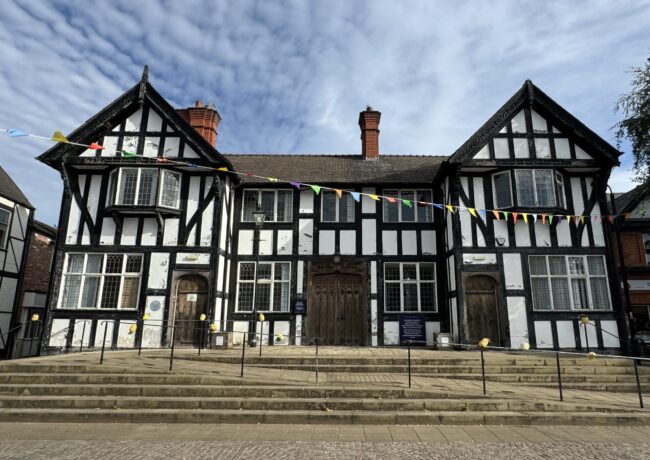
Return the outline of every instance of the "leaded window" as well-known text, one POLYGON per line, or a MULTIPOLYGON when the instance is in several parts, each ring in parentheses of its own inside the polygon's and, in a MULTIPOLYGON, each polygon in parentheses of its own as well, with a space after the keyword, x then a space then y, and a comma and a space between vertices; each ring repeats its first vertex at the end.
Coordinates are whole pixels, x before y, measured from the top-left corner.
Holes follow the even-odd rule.
POLYGON ((564 201, 563 180, 561 174, 548 169, 531 170, 523 169, 516 169, 515 176, 518 206, 526 208, 541 207, 564 207, 564 201))
POLYGON ((429 190, 384 190, 383 195, 386 197, 383 201, 383 218, 384 222, 433 222, 433 211, 431 204, 420 204, 420 202, 428 203, 432 203, 432 192, 429 190))
POLYGON ((252 311, 254 302, 257 311, 265 311, 288 312, 290 304, 290 262, 260 262, 256 272, 256 262, 240 262, 238 274, 237 311, 242 312, 252 311))
POLYGON ((323 191, 321 194, 322 209, 321 214, 321 222, 332 222, 349 223, 354 222, 355 216, 355 203, 352 195, 345 193, 339 198, 335 191, 323 191))
POLYGON ((264 214, 266 222, 291 222, 293 217, 292 213, 293 209, 293 192, 290 190, 272 190, 246 189, 243 193, 242 222, 254 222, 253 214, 259 207, 264 214))
POLYGON ((436 287, 435 264, 431 263, 384 263, 385 312, 436 312, 436 287))
POLYGON ((109 195, 109 203, 113 205, 126 206, 140 206, 147 207, 156 205, 176 209, 180 208, 180 185, 181 177, 180 173, 152 168, 121 168, 112 172, 110 176, 109 195))

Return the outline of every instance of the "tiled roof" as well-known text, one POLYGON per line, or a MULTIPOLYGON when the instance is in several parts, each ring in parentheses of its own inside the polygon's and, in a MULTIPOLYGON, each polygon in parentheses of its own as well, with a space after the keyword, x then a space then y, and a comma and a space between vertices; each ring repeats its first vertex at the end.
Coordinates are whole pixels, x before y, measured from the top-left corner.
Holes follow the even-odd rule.
POLYGON ((633 206, 635 206, 650 189, 650 183, 644 183, 625 193, 621 194, 615 194, 615 202, 617 210, 617 213, 628 212, 632 210, 633 206))
POLYGON ((0 167, 0 195, 14 202, 33 209, 33 207, 27 198, 20 189, 2 167, 0 167))
MULTIPOLYGON (((361 155, 299 155, 277 154, 224 154, 238 172, 255 174, 261 176, 277 178, 281 181, 287 181, 322 183, 366 183, 370 184, 391 183, 399 184, 408 183, 428 184, 432 182, 440 166, 448 157, 438 156, 380 155, 379 160, 364 160, 361 155)), ((241 181, 250 183, 265 182, 266 180, 243 176, 241 181)))

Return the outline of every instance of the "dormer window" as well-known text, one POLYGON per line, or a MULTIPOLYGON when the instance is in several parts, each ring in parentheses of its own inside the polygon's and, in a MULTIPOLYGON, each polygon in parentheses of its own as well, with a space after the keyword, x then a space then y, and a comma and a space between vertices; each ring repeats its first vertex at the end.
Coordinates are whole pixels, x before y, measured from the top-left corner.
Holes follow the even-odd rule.
POLYGON ((494 205, 495 209, 509 208, 515 206, 523 208, 565 208, 564 182, 561 173, 548 169, 514 169, 516 205, 513 200, 511 172, 507 171, 492 174, 494 197, 494 205))
POLYGON ((109 201, 110 205, 120 206, 153 207, 157 206, 174 209, 179 209, 180 203, 180 191, 181 173, 153 168, 121 168, 111 173, 109 195, 109 201))

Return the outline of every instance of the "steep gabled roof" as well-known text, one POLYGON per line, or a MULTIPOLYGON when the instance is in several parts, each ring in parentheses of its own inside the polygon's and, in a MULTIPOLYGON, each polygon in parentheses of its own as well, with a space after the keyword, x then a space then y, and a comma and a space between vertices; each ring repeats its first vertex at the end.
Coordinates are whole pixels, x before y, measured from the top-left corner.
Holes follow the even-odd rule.
POLYGON ((650 193, 650 182, 646 182, 646 183, 639 185, 633 189, 616 197, 615 200, 616 208, 616 212, 620 214, 632 211, 644 197, 650 193))
POLYGON ((30 208, 35 209, 21 190, 16 184, 13 180, 6 172, 1 166, 0 169, 0 196, 1 196, 21 205, 30 208))
POLYGON ((599 157, 610 161, 612 165, 619 165, 618 158, 622 153, 612 146, 557 103, 536 86, 530 80, 526 80, 520 89, 482 126, 459 148, 455 151, 449 159, 450 163, 459 163, 469 159, 480 150, 489 138, 496 133, 520 110, 527 105, 544 114, 548 114, 553 124, 565 134, 574 137, 578 142, 591 147, 590 152, 596 153, 599 157))
MULTIPOLYGON (((231 164, 215 148, 189 125, 176 111, 155 89, 148 81, 148 69, 145 65, 141 80, 134 86, 96 114, 66 137, 72 142, 89 144, 110 131, 121 120, 141 107, 147 100, 167 118, 174 128, 181 132, 196 151, 207 160, 221 166, 231 164)), ((36 158, 56 169, 60 169, 65 157, 78 155, 84 151, 83 147, 62 143, 58 143, 36 158)))
MULTIPOLYGON (((441 163, 448 157, 445 156, 424 156, 390 155, 383 154, 376 160, 364 160, 361 155, 341 155, 243 154, 225 154, 238 172, 276 178, 280 180, 313 183, 326 183, 395 184, 431 184, 441 163)), ((264 183, 268 181, 252 177, 242 176, 242 183, 264 183)))

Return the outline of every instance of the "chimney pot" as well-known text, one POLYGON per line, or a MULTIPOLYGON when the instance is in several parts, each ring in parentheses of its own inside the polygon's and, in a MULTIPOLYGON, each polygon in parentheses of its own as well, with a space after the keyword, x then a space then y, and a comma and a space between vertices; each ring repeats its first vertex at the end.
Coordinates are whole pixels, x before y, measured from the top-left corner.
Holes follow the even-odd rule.
POLYGON ((202 102, 200 100, 196 100, 195 103, 195 107, 198 108, 202 107, 202 102))
POLYGON ((204 107, 201 101, 197 100, 194 107, 190 107, 185 109, 177 109, 177 113, 193 128, 205 139, 213 146, 216 148, 217 128, 221 120, 219 113, 210 105, 204 107))
POLYGON ((362 157, 366 160, 377 160, 379 157, 379 126, 381 115, 379 111, 374 110, 372 106, 368 105, 365 111, 361 112, 359 116, 359 125, 361 129, 362 151, 362 157))

